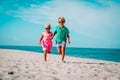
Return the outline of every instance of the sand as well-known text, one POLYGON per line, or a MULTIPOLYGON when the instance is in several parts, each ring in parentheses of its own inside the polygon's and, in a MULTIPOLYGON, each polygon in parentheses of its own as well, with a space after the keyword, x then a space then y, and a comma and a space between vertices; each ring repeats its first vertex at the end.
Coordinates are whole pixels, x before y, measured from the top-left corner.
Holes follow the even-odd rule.
POLYGON ((48 61, 46 62, 43 61, 43 54, 33 52, 29 52, 25 51, 16 50, 0 49, 0 80, 120 80, 120 64, 119 62, 115 62, 98 60, 89 59, 81 58, 68 57, 67 55, 65 58, 65 63, 61 62, 61 55, 56 55, 48 54, 48 61))

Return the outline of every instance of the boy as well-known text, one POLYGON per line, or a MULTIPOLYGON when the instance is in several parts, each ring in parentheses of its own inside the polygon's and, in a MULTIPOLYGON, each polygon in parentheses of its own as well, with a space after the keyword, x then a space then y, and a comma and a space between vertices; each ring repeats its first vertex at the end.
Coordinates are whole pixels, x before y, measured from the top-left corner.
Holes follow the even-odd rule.
POLYGON ((65 24, 65 18, 63 17, 59 17, 58 20, 59 26, 56 26, 56 28, 54 33, 52 37, 52 38, 56 35, 57 35, 56 38, 56 42, 58 53, 60 53, 62 55, 62 59, 61 59, 64 63, 65 51, 66 45, 66 41, 70 44, 69 30, 68 29, 64 24, 65 24))

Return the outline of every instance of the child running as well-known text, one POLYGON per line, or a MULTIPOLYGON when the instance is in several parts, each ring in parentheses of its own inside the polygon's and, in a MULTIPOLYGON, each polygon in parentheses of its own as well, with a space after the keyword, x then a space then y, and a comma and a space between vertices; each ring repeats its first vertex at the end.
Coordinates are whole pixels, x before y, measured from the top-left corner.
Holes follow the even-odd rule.
POLYGON ((56 38, 56 42, 58 53, 60 53, 62 55, 62 59, 60 59, 64 62, 65 62, 64 59, 65 55, 66 41, 70 44, 69 30, 68 29, 64 24, 65 24, 65 18, 63 17, 59 17, 58 20, 59 25, 57 26, 56 27, 55 31, 52 37, 52 38, 56 35, 57 35, 56 38))
POLYGON ((45 30, 42 34, 40 38, 39 46, 41 43, 44 53, 44 60, 46 63, 47 59, 47 53, 50 53, 52 48, 52 42, 51 38, 53 34, 52 33, 50 30, 51 29, 51 25, 50 24, 46 24, 45 26, 45 30))

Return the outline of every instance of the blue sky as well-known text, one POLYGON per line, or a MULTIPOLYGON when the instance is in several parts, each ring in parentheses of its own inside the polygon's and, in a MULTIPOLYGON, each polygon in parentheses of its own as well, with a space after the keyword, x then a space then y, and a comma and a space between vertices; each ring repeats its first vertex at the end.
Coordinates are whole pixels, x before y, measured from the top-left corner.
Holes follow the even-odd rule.
MULTIPOLYGON (((37 46, 38 44, 39 38, 41 34, 44 30, 44 24, 49 23, 53 26, 52 27, 51 31, 54 32, 55 26, 58 25, 57 20, 58 16, 63 16, 67 19, 65 24, 69 29, 70 30, 71 44, 67 46, 72 47, 76 47, 95 48, 120 48, 120 0, 1 0, 0 3, 0 45, 18 45, 37 46)), ((55 45, 55 39, 53 39, 54 47, 55 45)))

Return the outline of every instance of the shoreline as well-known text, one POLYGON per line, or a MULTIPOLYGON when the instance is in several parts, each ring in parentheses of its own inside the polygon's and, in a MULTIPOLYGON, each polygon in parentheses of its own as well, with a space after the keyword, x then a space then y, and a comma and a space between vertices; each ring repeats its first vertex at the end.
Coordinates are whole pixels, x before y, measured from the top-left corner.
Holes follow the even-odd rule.
POLYGON ((25 51, 22 50, 0 49, 0 80, 120 80, 120 63, 118 62, 109 61, 99 60, 89 59, 84 58, 80 58, 65 56, 65 63, 61 62, 61 56, 59 55, 48 54, 47 59, 48 57, 48 61, 46 62, 43 61, 43 54, 35 52, 25 51))
MULTIPOLYGON (((120 50, 120 48, 113 48, 101 47, 95 48, 97 47, 90 47, 92 48, 88 47, 79 47, 67 46, 67 48, 75 48, 88 49, 111 49, 116 50, 120 50)), ((40 45, 33 45, 35 46, 31 45, 0 45, 1 47, 6 46, 11 46, 9 47, 14 46, 20 47, 18 46, 31 47, 40 47, 40 45)), ((56 49, 56 46, 52 46, 55 47, 56 49)))
MULTIPOLYGON (((105 58, 102 59, 90 57, 81 57, 77 56, 65 55, 66 56, 76 58, 88 59, 97 60, 105 61, 114 62, 120 62, 120 60, 113 60, 103 59, 105 58)), ((37 51, 32 50, 34 51, 30 50, 19 49, 9 48, 0 48, 1 49, 9 50, 13 50, 24 51, 37 53, 42 54, 44 53, 37 51)), ((55 53, 53 54, 52 52, 51 55, 60 55, 58 52, 57 54, 55 53)))
MULTIPOLYGON (((120 62, 120 50, 105 49, 99 49, 85 48, 71 48, 67 47, 66 50, 66 56, 74 57, 81 58, 86 58, 90 59, 103 60, 107 61, 120 62), (71 50, 73 51, 70 51, 71 50)), ((0 48, 5 49, 21 50, 22 50, 34 52, 44 53, 43 52, 42 47, 38 46, 34 47, 30 46, 3 46, 5 47, 0 47, 0 48)), ((54 46, 51 52, 53 54, 58 55, 58 54, 57 50, 54 46)))

